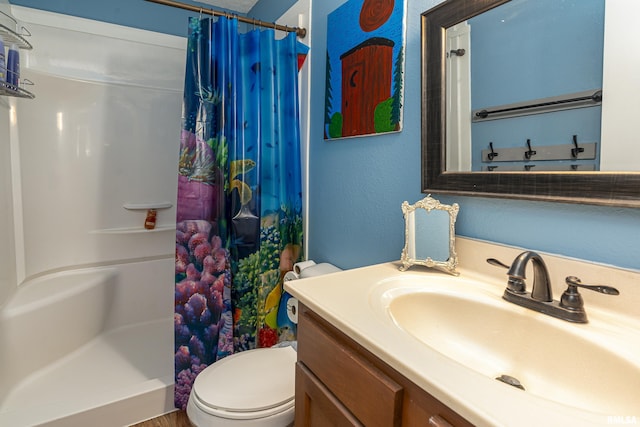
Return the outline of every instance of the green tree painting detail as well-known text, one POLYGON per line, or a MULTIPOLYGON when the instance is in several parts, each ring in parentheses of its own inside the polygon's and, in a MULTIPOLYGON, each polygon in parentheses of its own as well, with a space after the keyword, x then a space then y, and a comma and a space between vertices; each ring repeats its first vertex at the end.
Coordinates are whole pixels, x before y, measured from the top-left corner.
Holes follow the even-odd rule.
POLYGON ((395 62, 394 73, 394 89, 392 98, 391 117, 390 121, 394 126, 394 131, 399 131, 402 117, 402 95, 403 83, 404 49, 402 46, 395 62))

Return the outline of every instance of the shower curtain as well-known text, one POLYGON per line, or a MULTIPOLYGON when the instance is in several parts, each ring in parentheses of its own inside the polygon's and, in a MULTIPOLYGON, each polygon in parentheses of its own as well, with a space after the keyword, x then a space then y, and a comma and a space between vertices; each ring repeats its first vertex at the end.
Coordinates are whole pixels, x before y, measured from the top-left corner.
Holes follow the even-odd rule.
POLYGON ((295 326, 287 318, 286 303, 290 296, 282 289, 283 276, 302 256, 302 214, 298 87, 298 59, 308 49, 297 41, 294 32, 277 41, 273 30, 254 30, 240 35, 237 20, 222 17, 217 20, 190 18, 178 170, 179 175, 176 235, 175 306, 175 406, 185 409, 195 376, 213 362, 235 352, 295 340, 295 326))

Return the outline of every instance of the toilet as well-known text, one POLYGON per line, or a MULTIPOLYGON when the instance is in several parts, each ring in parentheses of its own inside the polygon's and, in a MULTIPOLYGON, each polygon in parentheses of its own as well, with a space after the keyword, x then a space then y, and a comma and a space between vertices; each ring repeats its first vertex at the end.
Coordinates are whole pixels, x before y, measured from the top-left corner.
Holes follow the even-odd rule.
POLYGON ((250 350, 233 354, 209 366, 196 377, 187 403, 187 415, 191 423, 197 427, 235 426, 240 427, 286 427, 294 424, 295 365, 298 354, 292 346, 285 346, 250 350))

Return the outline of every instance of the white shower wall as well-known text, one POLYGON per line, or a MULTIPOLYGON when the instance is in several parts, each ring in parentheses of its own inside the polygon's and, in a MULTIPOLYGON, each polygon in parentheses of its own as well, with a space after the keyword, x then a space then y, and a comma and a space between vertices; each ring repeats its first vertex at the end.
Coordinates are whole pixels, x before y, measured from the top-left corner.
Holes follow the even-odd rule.
POLYGON ((11 155, 9 141, 9 120, 10 104, 8 99, 0 96, 0 199, 3 203, 0 203, 0 308, 15 287, 16 277, 15 255, 13 235, 12 197, 11 186, 11 155))
MULTIPOLYGON (((37 98, 16 100, 16 120, 11 122, 13 145, 19 147, 19 163, 12 173, 12 189, 21 195, 16 211, 21 215, 15 231, 17 282, 49 272, 72 268, 165 257, 173 254, 178 146, 186 42, 183 38, 14 6, 13 13, 32 34, 30 41, 35 49, 21 52, 22 76, 36 83, 31 89, 37 98), (170 202, 174 207, 158 211, 157 229, 149 232, 143 228, 146 210, 124 210, 123 204, 170 202)), ((11 221, 10 213, 1 211, 2 233, 6 232, 5 224, 11 221)), ((0 196, 6 201, 8 189, 0 186, 0 196)), ((5 120, 6 113, 1 105, 0 120, 5 120)), ((6 174, 4 154, 1 174, 6 174)))

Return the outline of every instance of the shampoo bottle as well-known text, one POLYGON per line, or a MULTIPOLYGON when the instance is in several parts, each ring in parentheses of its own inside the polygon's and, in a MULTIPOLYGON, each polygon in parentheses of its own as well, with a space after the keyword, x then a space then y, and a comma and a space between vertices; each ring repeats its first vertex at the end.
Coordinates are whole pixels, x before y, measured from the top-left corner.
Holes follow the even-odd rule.
POLYGON ((20 67, 19 58, 19 51, 14 43, 8 51, 7 62, 7 72, 6 79, 7 83, 17 87, 19 82, 20 67))
POLYGON ((0 82, 5 82, 6 80, 6 70, 7 72, 5 57, 5 52, 4 43, 2 38, 0 35, 0 82))
POLYGON ((156 209, 148 209, 147 214, 144 225, 145 229, 149 229, 150 230, 155 228, 156 224, 156 219, 157 213, 156 209))

